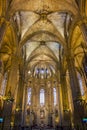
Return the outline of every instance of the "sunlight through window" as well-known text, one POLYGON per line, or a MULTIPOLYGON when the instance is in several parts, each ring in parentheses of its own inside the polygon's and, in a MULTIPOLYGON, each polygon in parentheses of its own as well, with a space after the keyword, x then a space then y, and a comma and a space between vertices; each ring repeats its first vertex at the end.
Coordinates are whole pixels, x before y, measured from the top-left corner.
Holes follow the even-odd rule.
POLYGON ((45 94, 44 89, 41 89, 40 92, 40 105, 44 105, 45 101, 45 97, 44 92, 45 94))

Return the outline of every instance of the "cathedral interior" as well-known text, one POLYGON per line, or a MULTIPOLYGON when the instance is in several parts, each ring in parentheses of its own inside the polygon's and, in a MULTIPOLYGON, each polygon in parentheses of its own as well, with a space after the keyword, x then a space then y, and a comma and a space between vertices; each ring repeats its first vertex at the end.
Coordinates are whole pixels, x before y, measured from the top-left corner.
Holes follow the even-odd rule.
POLYGON ((87 0, 0 0, 0 130, 50 130, 87 130, 87 0))

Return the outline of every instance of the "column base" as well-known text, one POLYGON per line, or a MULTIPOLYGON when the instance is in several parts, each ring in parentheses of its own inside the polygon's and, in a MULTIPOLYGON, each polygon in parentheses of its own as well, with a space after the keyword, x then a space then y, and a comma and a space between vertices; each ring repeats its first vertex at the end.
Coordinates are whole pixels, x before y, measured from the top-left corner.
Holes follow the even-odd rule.
POLYGON ((12 112, 12 108, 13 102, 9 101, 11 100, 6 100, 4 101, 3 110, 3 127, 2 125, 3 130, 9 130, 11 125, 11 118, 12 114, 11 116, 12 112))
POLYGON ((14 127, 14 129, 12 130, 21 130, 22 123, 21 125, 22 121, 22 111, 20 110, 18 111, 16 111, 15 114, 14 127))

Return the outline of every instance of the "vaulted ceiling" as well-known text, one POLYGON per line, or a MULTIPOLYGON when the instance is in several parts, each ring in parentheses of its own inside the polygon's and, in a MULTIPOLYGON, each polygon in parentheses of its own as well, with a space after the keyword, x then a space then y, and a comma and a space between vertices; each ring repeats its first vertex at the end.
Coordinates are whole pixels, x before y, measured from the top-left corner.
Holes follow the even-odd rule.
MULTIPOLYGON (((59 67, 60 57, 58 56, 62 55, 60 56, 65 60, 63 56, 65 56, 67 51, 65 46, 69 45, 75 57, 75 63, 76 67, 80 67, 82 63, 83 55, 84 55, 83 50, 81 43, 84 43, 84 41, 81 30, 78 23, 79 21, 80 16, 82 16, 87 17, 87 0, 76 0, 11 0, 5 1, 7 0, 1 0, 0 7, 0 16, 5 18, 6 19, 7 25, 2 42, 0 53, 0 57, 4 60, 4 62, 7 67, 5 68, 9 68, 11 64, 12 55, 15 54, 22 49, 23 49, 24 55, 26 55, 26 62, 29 68, 29 69, 36 66, 44 63, 48 66, 52 65, 52 66, 57 69, 59 67)), ((2 24, 3 19, 1 19, 0 24, 2 24)), ((87 23, 86 19, 84 23, 87 23)), ((64 64, 67 64, 66 63, 64 60, 64 64)))

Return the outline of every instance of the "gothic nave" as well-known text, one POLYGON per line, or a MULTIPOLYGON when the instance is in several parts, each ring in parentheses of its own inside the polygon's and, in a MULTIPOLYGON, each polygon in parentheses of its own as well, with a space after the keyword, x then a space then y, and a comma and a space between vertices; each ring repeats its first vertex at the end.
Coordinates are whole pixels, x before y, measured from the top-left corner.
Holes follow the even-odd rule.
POLYGON ((87 130, 87 0, 0 0, 0 130, 87 130))

